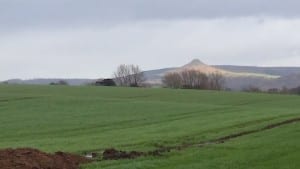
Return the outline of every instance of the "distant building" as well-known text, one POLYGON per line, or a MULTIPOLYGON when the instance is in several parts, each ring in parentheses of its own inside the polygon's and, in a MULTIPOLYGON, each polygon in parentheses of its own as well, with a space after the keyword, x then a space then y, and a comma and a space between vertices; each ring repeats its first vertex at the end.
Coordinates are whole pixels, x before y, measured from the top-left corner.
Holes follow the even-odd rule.
POLYGON ((116 84, 114 80, 112 79, 100 79, 102 80, 97 80, 95 83, 96 86, 116 86, 116 84))

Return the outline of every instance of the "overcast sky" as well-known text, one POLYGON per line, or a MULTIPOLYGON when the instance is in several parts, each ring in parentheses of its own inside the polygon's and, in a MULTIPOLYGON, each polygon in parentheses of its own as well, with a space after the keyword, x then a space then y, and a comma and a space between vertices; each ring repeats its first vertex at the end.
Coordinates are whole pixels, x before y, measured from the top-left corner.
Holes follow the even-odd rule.
POLYGON ((143 70, 180 66, 193 59, 197 58, 208 64, 252 65, 259 66, 300 66, 300 0, 0 0, 0 80, 15 78, 29 79, 34 78, 51 78, 55 77, 64 78, 87 78, 110 77, 119 64, 139 64, 143 70))

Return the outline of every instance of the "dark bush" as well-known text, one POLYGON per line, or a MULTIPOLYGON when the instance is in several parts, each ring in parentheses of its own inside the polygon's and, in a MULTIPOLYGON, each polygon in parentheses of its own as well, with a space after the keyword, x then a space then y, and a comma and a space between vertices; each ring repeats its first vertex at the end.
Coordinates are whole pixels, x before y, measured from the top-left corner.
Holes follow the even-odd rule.
POLYGON ((116 86, 116 84, 114 80, 112 79, 105 79, 97 81, 95 83, 96 86, 116 86))

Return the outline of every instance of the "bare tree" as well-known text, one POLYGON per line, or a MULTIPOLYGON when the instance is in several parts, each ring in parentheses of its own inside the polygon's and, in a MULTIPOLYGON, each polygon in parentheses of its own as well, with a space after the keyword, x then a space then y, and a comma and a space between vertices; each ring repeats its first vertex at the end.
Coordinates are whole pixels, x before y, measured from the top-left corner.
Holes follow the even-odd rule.
POLYGON ((185 70, 181 72, 180 73, 182 81, 182 87, 184 88, 191 89, 193 88, 194 76, 194 72, 191 70, 185 70))
POLYGON ((128 65, 123 64, 119 66, 118 66, 117 70, 114 74, 114 76, 116 83, 120 86, 127 86, 129 84, 130 80, 129 77, 130 79, 130 70, 128 65))
POLYGON ((182 80, 180 74, 176 72, 171 72, 173 73, 169 73, 165 75, 164 76, 162 80, 163 84, 167 87, 172 88, 182 88, 182 80))
POLYGON ((131 81, 130 86, 134 87, 138 87, 142 85, 142 84, 145 80, 145 79, 144 75, 142 71, 138 65, 130 65, 131 79, 130 77, 131 81))
POLYGON ((197 89, 203 89, 220 90, 224 89, 225 80, 222 74, 220 73, 213 73, 208 75, 199 71, 195 70, 186 70, 179 72, 175 72, 166 74, 163 78, 163 82, 166 87, 175 88, 197 89))
POLYGON ((165 85, 166 86, 172 88, 178 88, 197 89, 207 89, 209 86, 209 79, 207 75, 199 71, 195 70, 186 70, 179 72, 175 72, 166 74, 163 78, 163 82, 165 85))
POLYGON ((210 89, 215 90, 222 90, 224 87, 225 83, 225 79, 221 73, 219 72, 215 72, 217 73, 213 73, 209 75, 209 79, 210 89))
POLYGON ((209 80, 208 76, 204 73, 198 71, 195 76, 196 76, 195 79, 196 79, 195 81, 194 88, 199 89, 207 89, 209 85, 209 80))
POLYGON ((208 79, 207 75, 199 71, 195 70, 185 70, 180 73, 182 79, 183 87, 183 88, 198 89, 206 89, 208 85, 208 79))
POLYGON ((114 77, 117 84, 117 85, 121 86, 125 86, 130 87, 128 86, 137 87, 142 85, 142 84, 145 80, 143 73, 139 66, 135 65, 127 65, 123 64, 118 67, 116 72, 114 73, 114 77))

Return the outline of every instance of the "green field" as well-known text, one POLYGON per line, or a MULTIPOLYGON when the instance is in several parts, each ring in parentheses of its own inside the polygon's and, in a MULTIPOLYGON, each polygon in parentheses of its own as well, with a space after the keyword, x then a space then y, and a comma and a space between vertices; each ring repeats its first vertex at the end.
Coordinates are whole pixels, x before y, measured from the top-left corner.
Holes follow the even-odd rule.
MULTIPOLYGON (((289 119, 300 117, 300 96, 256 94, 233 92, 223 92, 188 90, 156 89, 100 87, 37 86, 7 85, 0 85, 0 148, 17 147, 28 147, 37 148, 48 152, 63 151, 81 154, 85 152, 96 151, 100 152, 106 148, 112 147, 123 150, 134 150, 143 151, 154 150, 158 145, 171 146, 186 144, 194 144, 239 132, 261 128, 269 124, 280 122, 289 119)), ((81 167, 85 169, 155 169, 159 168, 166 169, 298 169, 300 165, 300 122, 286 125, 236 138, 222 144, 214 144, 203 147, 192 146, 182 150, 175 150, 158 157, 146 157, 130 160, 108 161, 95 162, 81 167)))

